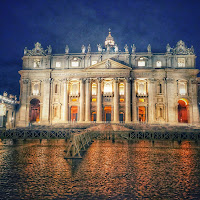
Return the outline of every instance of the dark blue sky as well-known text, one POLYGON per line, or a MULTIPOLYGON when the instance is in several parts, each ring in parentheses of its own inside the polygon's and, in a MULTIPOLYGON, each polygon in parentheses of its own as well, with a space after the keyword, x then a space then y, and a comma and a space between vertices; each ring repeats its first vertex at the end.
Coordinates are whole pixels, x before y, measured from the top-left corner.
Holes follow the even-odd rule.
MULTIPOLYGON (((199 10, 200 6, 200 2, 197 0, 183 1, 185 0, 170 0, 166 1, 162 0, 132 0, 128 1, 120 0, 101 0, 97 1, 71 0, 13 0, 2 0, 0 8, 0 44, 1 48, 0 61, 0 95, 5 91, 14 94, 19 94, 19 81, 20 77, 18 73, 21 68, 24 47, 28 47, 28 49, 32 49, 37 41, 40 42, 45 49, 50 44, 53 49, 53 53, 64 53, 65 45, 68 44, 71 52, 81 52, 81 46, 91 44, 92 51, 97 51, 97 44, 103 44, 108 33, 108 28, 112 28, 112 35, 122 51, 124 46, 127 42, 130 50, 130 45, 134 43, 137 47, 137 51, 146 51, 147 45, 151 44, 153 52, 165 52, 165 48, 168 42, 171 46, 175 46, 180 39, 184 41, 189 48, 193 44, 196 55, 200 57, 200 14, 199 10)), ((200 58, 197 58, 197 67, 200 68, 200 58)))

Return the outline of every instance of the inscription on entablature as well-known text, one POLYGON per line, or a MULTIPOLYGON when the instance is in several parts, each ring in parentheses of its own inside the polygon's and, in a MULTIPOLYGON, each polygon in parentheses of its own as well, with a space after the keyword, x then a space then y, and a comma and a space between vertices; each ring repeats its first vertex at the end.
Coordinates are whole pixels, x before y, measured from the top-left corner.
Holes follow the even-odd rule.
POLYGON ((147 76, 152 75, 152 73, 146 72, 142 72, 140 73, 135 73, 135 76, 147 76))

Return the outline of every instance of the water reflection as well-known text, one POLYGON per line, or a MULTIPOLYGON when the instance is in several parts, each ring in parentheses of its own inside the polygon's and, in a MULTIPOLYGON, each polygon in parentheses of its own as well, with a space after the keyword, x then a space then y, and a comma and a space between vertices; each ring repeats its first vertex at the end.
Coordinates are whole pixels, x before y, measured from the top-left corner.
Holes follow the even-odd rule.
POLYGON ((157 142, 153 145, 150 141, 129 142, 116 140, 114 144, 109 140, 105 140, 95 141, 85 153, 82 160, 77 160, 69 161, 64 159, 66 144, 65 140, 30 140, 25 141, 20 141, 14 144, 9 141, 0 142, 0 183, 0 199, 96 199, 145 199, 197 199, 200 195, 200 148, 193 143, 187 142, 182 142, 181 144, 161 141, 157 142))

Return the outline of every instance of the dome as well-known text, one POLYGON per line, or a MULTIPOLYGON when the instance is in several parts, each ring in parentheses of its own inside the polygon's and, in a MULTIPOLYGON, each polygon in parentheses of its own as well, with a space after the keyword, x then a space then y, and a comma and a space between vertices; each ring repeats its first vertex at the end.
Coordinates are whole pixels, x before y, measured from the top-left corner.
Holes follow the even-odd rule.
POLYGON ((111 29, 109 29, 109 33, 107 37, 106 36, 105 44, 106 48, 109 44, 109 46, 114 46, 115 44, 114 38, 111 36, 111 29))

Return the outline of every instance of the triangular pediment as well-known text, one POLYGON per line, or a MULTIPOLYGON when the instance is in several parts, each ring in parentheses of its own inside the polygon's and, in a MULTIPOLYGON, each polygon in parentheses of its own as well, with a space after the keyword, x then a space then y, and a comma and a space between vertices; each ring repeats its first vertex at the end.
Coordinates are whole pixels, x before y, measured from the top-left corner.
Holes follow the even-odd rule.
POLYGON ((110 70, 108 69, 112 70, 116 69, 117 70, 123 70, 121 69, 131 70, 131 68, 130 67, 119 62, 111 59, 110 58, 105 60, 104 60, 96 64, 90 66, 85 69, 86 70, 96 70, 94 69, 103 70, 110 70))

